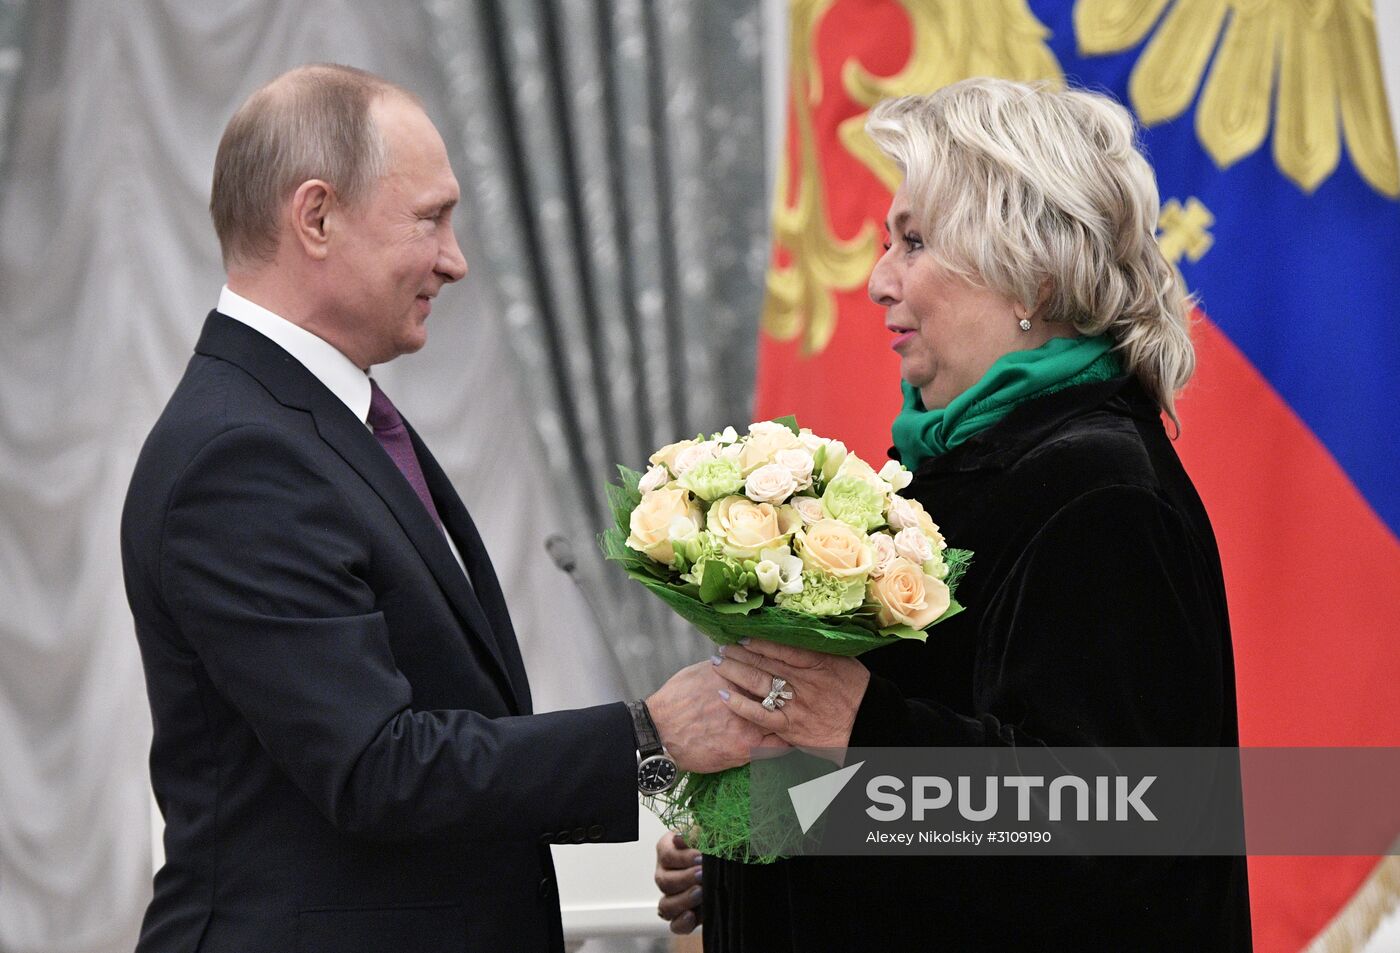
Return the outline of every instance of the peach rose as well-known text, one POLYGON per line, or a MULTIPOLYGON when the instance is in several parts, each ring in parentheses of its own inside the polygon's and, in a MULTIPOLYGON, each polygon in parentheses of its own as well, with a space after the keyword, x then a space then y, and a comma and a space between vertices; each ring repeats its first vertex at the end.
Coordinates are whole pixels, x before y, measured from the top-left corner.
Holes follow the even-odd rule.
POLYGON ((801 522, 795 510, 789 506, 776 506, 771 503, 756 503, 744 497, 735 495, 722 498, 713 504, 708 513, 707 528, 720 539, 724 554, 740 559, 758 559, 763 549, 776 549, 785 545, 788 538, 801 522))
POLYGON ((687 489, 679 487, 657 489, 645 495, 631 514, 629 521, 631 532, 626 542, 627 546, 643 553, 659 563, 674 565, 675 556, 672 535, 684 535, 672 532, 674 521, 680 520, 698 529, 703 518, 701 510, 687 489))
POLYGON ((877 607, 877 620, 882 627, 901 624, 920 630, 931 624, 947 610, 951 601, 948 587, 941 581, 924 573, 921 567, 902 557, 896 557, 881 577, 870 582, 867 589, 868 594, 877 607))
POLYGON ((822 519, 799 531, 796 537, 797 548, 805 566, 837 578, 848 579, 869 573, 873 565, 873 551, 865 536, 844 522, 833 519, 822 519))

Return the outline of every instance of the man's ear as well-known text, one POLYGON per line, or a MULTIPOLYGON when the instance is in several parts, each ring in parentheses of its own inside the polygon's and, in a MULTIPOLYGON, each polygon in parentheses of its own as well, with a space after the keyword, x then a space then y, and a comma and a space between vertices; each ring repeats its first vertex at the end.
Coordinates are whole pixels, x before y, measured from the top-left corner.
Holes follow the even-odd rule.
POLYGON ((302 183, 293 195, 291 205, 292 225, 294 234, 303 251, 311 258, 318 261, 324 260, 328 255, 329 231, 327 220, 337 203, 337 198, 333 188, 323 180, 311 179, 302 183))

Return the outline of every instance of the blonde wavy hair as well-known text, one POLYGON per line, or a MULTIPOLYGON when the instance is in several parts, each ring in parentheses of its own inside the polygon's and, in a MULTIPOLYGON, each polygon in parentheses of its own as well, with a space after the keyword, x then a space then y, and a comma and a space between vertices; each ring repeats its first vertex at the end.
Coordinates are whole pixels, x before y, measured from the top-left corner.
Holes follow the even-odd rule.
POLYGON ((1180 429, 1173 401, 1196 367, 1187 322, 1193 303, 1176 268, 1164 258, 1155 237, 1160 202, 1154 173, 1139 149, 1135 122, 1124 108, 1109 97, 1092 92, 978 77, 950 85, 930 94, 882 101, 870 111, 865 131, 904 174, 906 194, 929 251, 940 264, 974 282, 1015 299, 1043 320, 1068 323, 1085 336, 1109 335, 1124 364, 1180 429))

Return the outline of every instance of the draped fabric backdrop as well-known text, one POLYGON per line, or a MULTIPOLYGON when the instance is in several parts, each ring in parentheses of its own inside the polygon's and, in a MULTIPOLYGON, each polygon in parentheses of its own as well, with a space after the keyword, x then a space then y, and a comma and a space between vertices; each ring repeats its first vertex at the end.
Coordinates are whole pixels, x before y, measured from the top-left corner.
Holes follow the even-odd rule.
MULTIPOLYGON (((757 2, 467 2, 348 4, 338 0, 202 2, 55 0, 0 6, 0 127, 0 450, 0 949, 8 953, 110 953, 131 948, 150 885, 147 758, 150 729, 140 666, 121 583, 117 535, 121 503, 139 444, 176 383, 223 277, 206 207, 214 151, 226 119, 250 90, 297 63, 329 59, 365 67, 419 92, 444 135, 465 193, 458 230, 473 273, 437 301, 426 351, 376 370, 376 376, 432 446, 478 521, 504 581, 540 709, 573 706, 623 697, 619 666, 577 590, 546 558, 543 539, 565 530, 592 581, 602 579, 591 536, 601 527, 598 488, 613 460, 638 465, 651 445, 748 416, 758 293, 765 251, 757 2)), ((632 692, 649 690, 697 648, 672 631, 662 652, 644 650, 664 626, 625 604, 639 595, 609 582, 592 601, 608 610, 607 640, 624 638, 632 692)))
POLYGON ((448 77, 450 109, 464 135, 464 183, 480 216, 481 247, 506 301, 505 330, 521 367, 551 476, 564 495, 568 534, 632 694, 648 693, 673 670, 700 657, 702 641, 663 607, 636 599, 635 586, 601 560, 593 539, 611 520, 603 488, 619 463, 641 469, 650 451, 682 437, 746 422, 750 413, 759 291, 768 253, 763 156, 761 8, 754 0, 613 1, 434 0, 428 4, 448 77))

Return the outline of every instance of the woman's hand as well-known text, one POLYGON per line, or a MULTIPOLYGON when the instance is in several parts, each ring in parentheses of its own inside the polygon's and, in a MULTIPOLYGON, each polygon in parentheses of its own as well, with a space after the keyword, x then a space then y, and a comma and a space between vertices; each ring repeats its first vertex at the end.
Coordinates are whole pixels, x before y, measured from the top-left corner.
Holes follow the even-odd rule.
POLYGON ((761 729, 774 734, 790 745, 808 748, 844 748, 848 744, 855 717, 869 681, 869 672, 857 659, 834 656, 762 640, 750 640, 739 646, 725 646, 712 661, 719 675, 741 691, 728 691, 726 701, 732 711, 761 729), (769 695, 775 677, 786 680, 785 690, 794 697, 783 700, 783 707, 768 711, 759 701, 769 695))
POLYGON ((701 853, 687 848, 682 834, 667 832, 657 844, 657 863, 654 880, 663 895, 658 905, 658 915, 669 922, 671 932, 678 934, 690 934, 701 921, 701 853))

